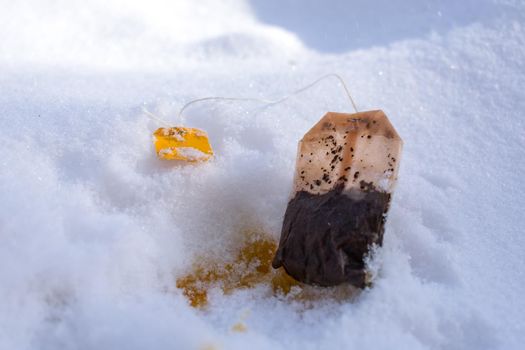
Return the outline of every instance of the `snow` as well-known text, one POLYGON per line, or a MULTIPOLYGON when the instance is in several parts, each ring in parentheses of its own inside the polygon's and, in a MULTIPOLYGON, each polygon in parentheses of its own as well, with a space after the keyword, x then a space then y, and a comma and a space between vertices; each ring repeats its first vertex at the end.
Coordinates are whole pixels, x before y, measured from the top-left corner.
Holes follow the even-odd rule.
MULTIPOLYGON (((207 154, 203 152, 192 147, 179 147, 175 149, 178 151, 177 152, 183 157, 188 159, 190 161, 199 161, 206 160, 211 157, 207 154)), ((163 153, 164 150, 159 151, 163 153)))
POLYGON ((419 2, 408 0, 397 3, 379 0, 356 4, 343 1, 185 1, 53 1, 3 2, 0 55, 0 349, 116 348, 137 349, 313 349, 334 348, 437 349, 522 348, 525 332, 523 290, 525 285, 523 224, 525 154, 524 117, 525 7, 522 2, 509 0, 419 2), (156 160, 150 134, 160 126, 141 111, 144 107, 177 125, 176 111, 188 100, 208 96, 245 96, 276 99, 332 71, 343 75, 360 110, 383 109, 405 142, 400 173, 383 246, 374 262, 379 264, 375 285, 349 301, 317 300, 309 305, 269 294, 265 285, 224 295, 218 290, 212 291, 208 310, 192 309, 174 283, 199 255, 216 258, 233 255, 242 230, 263 230, 277 239, 291 186, 297 141, 327 111, 351 112, 351 107, 337 81, 327 81, 279 105, 263 106, 254 102, 203 103, 187 109, 184 124, 208 131, 216 156, 213 162, 187 166, 156 160), (245 333, 231 330, 240 321, 246 328, 245 333))

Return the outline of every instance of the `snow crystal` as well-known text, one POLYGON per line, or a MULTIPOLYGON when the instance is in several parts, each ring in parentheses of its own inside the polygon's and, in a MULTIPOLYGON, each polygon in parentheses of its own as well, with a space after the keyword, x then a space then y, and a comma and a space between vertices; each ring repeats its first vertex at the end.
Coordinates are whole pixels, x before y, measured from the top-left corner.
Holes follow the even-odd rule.
POLYGON ((186 158, 191 161, 200 160, 205 160, 211 157, 207 154, 195 148, 191 147, 176 147, 176 149, 177 153, 181 155, 182 157, 186 158))

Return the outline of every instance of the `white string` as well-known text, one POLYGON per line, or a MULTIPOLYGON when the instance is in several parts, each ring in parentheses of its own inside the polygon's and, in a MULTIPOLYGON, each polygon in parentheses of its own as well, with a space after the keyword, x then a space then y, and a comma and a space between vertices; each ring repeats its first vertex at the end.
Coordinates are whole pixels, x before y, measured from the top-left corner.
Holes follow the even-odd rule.
POLYGON ((199 102, 211 100, 236 101, 252 101, 259 102, 271 105, 278 104, 306 90, 307 90, 326 78, 333 77, 339 80, 343 87, 355 111, 358 112, 356 105, 342 77, 334 73, 330 73, 319 78, 313 82, 281 98, 276 100, 272 100, 250 97, 245 98, 229 97, 206 97, 193 100, 187 103, 179 110, 178 117, 182 119, 182 113, 191 105, 199 102))
POLYGON ((170 127, 170 124, 154 114, 149 111, 144 107, 143 106, 142 110, 146 115, 154 120, 155 120, 166 126, 170 127))
MULTIPOLYGON (((334 73, 330 73, 319 78, 307 85, 277 100, 272 100, 253 97, 224 97, 214 96, 195 99, 188 102, 179 110, 178 117, 182 122, 182 113, 190 106, 196 103, 213 100, 230 101, 251 101, 263 103, 269 105, 273 105, 281 103, 292 97, 309 89, 324 79, 332 77, 338 79, 344 89, 346 94, 350 101, 352 106, 356 113, 358 112, 356 105, 342 77, 334 73)), ((169 125, 168 123, 152 113, 143 108, 143 112, 154 119, 164 124, 169 125)))

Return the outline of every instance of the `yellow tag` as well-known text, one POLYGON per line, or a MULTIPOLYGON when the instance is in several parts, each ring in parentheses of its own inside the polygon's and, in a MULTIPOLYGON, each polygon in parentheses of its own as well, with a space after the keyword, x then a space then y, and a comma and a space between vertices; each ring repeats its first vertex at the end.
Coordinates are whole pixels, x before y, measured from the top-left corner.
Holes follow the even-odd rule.
POLYGON ((213 156, 213 151, 210 144, 207 133, 199 129, 184 127, 173 127, 169 128, 159 128, 154 133, 154 141, 156 152, 159 158, 169 160, 180 160, 192 162, 207 161, 213 156))

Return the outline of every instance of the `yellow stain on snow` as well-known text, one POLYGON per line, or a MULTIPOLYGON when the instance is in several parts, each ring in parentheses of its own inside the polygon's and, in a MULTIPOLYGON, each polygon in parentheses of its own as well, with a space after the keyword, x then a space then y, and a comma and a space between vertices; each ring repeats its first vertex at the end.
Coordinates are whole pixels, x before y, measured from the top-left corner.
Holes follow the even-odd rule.
POLYGON ((213 344, 206 344, 202 345, 199 349, 200 350, 218 350, 221 348, 217 345, 213 344))
MULTIPOLYGON (((322 287, 306 285, 297 281, 287 274, 283 268, 273 269, 271 263, 277 248, 277 242, 267 234, 255 231, 242 232, 244 240, 237 253, 233 258, 225 261, 215 261, 204 258, 198 259, 189 273, 176 279, 176 287, 182 290, 183 295, 187 298, 191 306, 197 308, 205 308, 208 304, 208 291, 213 288, 221 288, 224 294, 229 294, 240 289, 248 289, 263 285, 269 286, 272 294, 276 296, 284 296, 288 300, 293 300, 301 302, 308 308, 318 300, 348 301, 359 295, 360 290, 348 284, 332 287, 322 287)), ((245 332, 247 328, 242 319, 234 325, 231 330, 235 332, 245 332)))
POLYGON ((238 322, 232 326, 232 331, 234 332, 243 333, 247 331, 247 327, 244 323, 240 322, 238 322))
POLYGON ((154 143, 156 152, 159 158, 167 160, 180 160, 192 162, 207 161, 213 156, 213 151, 211 147, 207 133, 204 131, 196 128, 180 127, 171 127, 169 128, 159 128, 154 133, 154 143))
MULTIPOLYGON (((189 301, 191 306, 198 308, 206 306, 208 302, 208 289, 218 285, 226 295, 238 289, 252 288, 260 284, 266 284, 271 286, 274 293, 287 295, 293 287, 301 284, 288 275, 282 268, 275 270, 270 266, 277 247, 277 242, 266 234, 250 232, 245 234, 245 241, 234 260, 230 262, 217 262, 201 260, 193 266, 193 271, 188 274, 177 279, 176 284, 177 288, 182 289, 183 293, 189 301)), ((244 325, 234 326, 234 331, 240 331, 244 325)))

